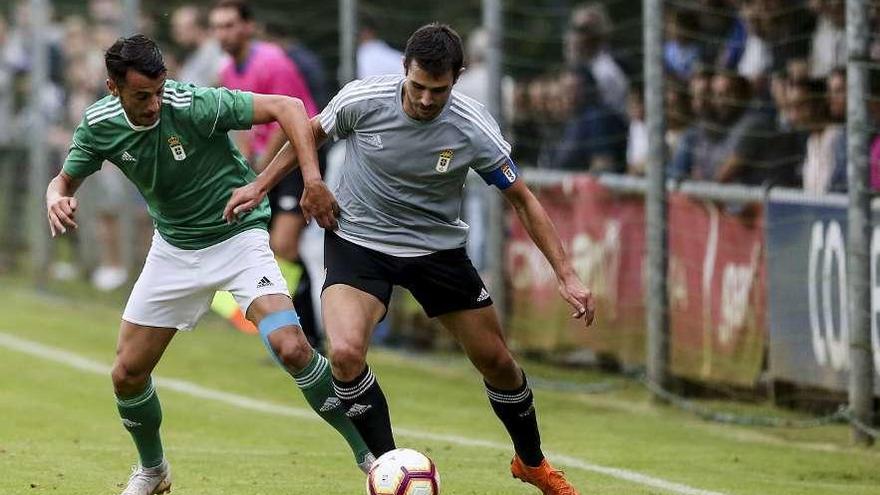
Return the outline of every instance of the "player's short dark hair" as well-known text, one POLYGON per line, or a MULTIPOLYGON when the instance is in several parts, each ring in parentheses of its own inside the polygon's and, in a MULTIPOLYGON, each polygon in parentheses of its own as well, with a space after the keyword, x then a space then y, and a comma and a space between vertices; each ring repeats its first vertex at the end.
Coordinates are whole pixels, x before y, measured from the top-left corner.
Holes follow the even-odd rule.
POLYGON ((123 83, 129 68, 152 79, 156 78, 165 73, 167 69, 160 49, 153 40, 142 34, 137 34, 132 36, 119 38, 105 53, 105 64, 108 76, 118 84, 123 83))
POLYGON ((439 77, 451 70, 454 78, 456 80, 463 65, 463 50, 461 38, 457 32, 448 25, 435 22, 421 27, 412 34, 407 42, 404 54, 404 63, 407 70, 414 59, 421 68, 433 76, 439 77))
POLYGON ((253 11, 249 3, 245 0, 219 0, 214 5, 212 9, 213 10, 226 8, 235 10, 238 14, 241 20, 245 21, 249 21, 253 19, 253 11))

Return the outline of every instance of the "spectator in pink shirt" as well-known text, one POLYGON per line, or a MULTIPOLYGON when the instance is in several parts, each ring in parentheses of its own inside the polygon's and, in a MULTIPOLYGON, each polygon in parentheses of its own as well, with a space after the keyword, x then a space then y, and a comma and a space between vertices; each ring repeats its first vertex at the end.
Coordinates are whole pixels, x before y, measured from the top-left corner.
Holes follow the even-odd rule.
MULTIPOLYGON (((265 94, 277 94, 295 97, 302 100, 310 118, 318 112, 305 80, 296 66, 279 45, 254 39, 254 23, 250 5, 245 0, 220 0, 211 10, 209 20, 213 34, 229 57, 220 73, 220 84, 225 87, 265 94)), ((270 244, 289 287, 297 289, 293 295, 294 304, 302 322, 302 327, 312 345, 321 348, 310 294, 311 288, 310 278, 299 256, 299 240, 305 224, 299 205, 300 198, 307 189, 300 172, 296 170, 283 179, 268 195, 272 212, 270 228, 270 244)), ((254 126, 242 148, 258 173, 268 164, 286 140, 277 124, 254 126)))

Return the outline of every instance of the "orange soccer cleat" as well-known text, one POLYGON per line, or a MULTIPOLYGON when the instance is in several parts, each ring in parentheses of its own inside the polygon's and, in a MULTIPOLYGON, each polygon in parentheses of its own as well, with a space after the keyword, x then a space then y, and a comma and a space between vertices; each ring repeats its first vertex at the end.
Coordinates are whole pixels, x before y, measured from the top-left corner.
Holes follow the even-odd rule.
POLYGON ((542 460, 541 465, 536 467, 530 467, 524 464, 517 455, 511 460, 511 472, 514 478, 533 485, 540 489, 544 495, 578 495, 577 491, 566 479, 563 472, 553 468, 546 459, 542 460))

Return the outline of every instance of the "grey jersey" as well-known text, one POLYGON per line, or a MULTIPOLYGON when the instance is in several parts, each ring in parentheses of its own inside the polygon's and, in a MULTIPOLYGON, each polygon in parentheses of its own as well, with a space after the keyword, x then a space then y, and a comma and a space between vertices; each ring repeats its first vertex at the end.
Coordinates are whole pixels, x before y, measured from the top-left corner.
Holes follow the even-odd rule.
POLYGON ((441 250, 463 247, 466 243, 468 226, 460 217, 464 184, 469 169, 474 169, 488 182, 503 188, 516 181, 516 172, 509 158, 510 146, 501 135, 497 124, 481 103, 454 91, 440 114, 432 121, 418 121, 407 116, 402 105, 403 75, 375 77, 351 82, 338 93, 319 116, 320 122, 327 135, 335 139, 346 139, 346 157, 340 180, 334 191, 341 208, 338 235, 352 242, 394 256, 418 256, 441 250))

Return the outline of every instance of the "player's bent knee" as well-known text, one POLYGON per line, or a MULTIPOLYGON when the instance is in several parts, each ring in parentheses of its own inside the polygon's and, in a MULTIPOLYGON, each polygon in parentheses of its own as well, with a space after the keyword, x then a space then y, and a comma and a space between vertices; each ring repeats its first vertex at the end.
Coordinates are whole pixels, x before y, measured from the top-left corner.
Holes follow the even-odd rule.
POLYGON ((366 349, 359 346, 344 343, 337 345, 331 345, 330 352, 330 362, 335 376, 340 379, 347 381, 353 380, 362 372, 366 362, 366 349))
POLYGON ((112 369, 111 373, 111 377, 116 395, 121 396, 129 396, 134 395, 142 391, 146 385, 149 379, 149 373, 144 371, 138 370, 128 366, 124 363, 117 360, 112 369))
POLYGON ((286 367, 297 368, 301 368, 307 364, 312 355, 312 349, 299 329, 297 332, 301 338, 297 338, 297 334, 289 333, 283 333, 284 337, 280 339, 273 339, 272 348, 275 354, 286 367))
POLYGON ((499 381, 506 381, 509 379, 518 377, 520 372, 518 365, 509 351, 503 350, 486 355, 474 360, 474 364, 485 378, 491 382, 499 381))
POLYGON ((283 367, 299 367, 311 357, 311 348, 308 344, 307 340, 303 337, 298 316, 295 310, 289 309, 266 314, 259 322, 258 328, 262 341, 272 357, 283 367), (286 327, 296 327, 296 333, 279 334, 270 340, 270 336, 286 327))

